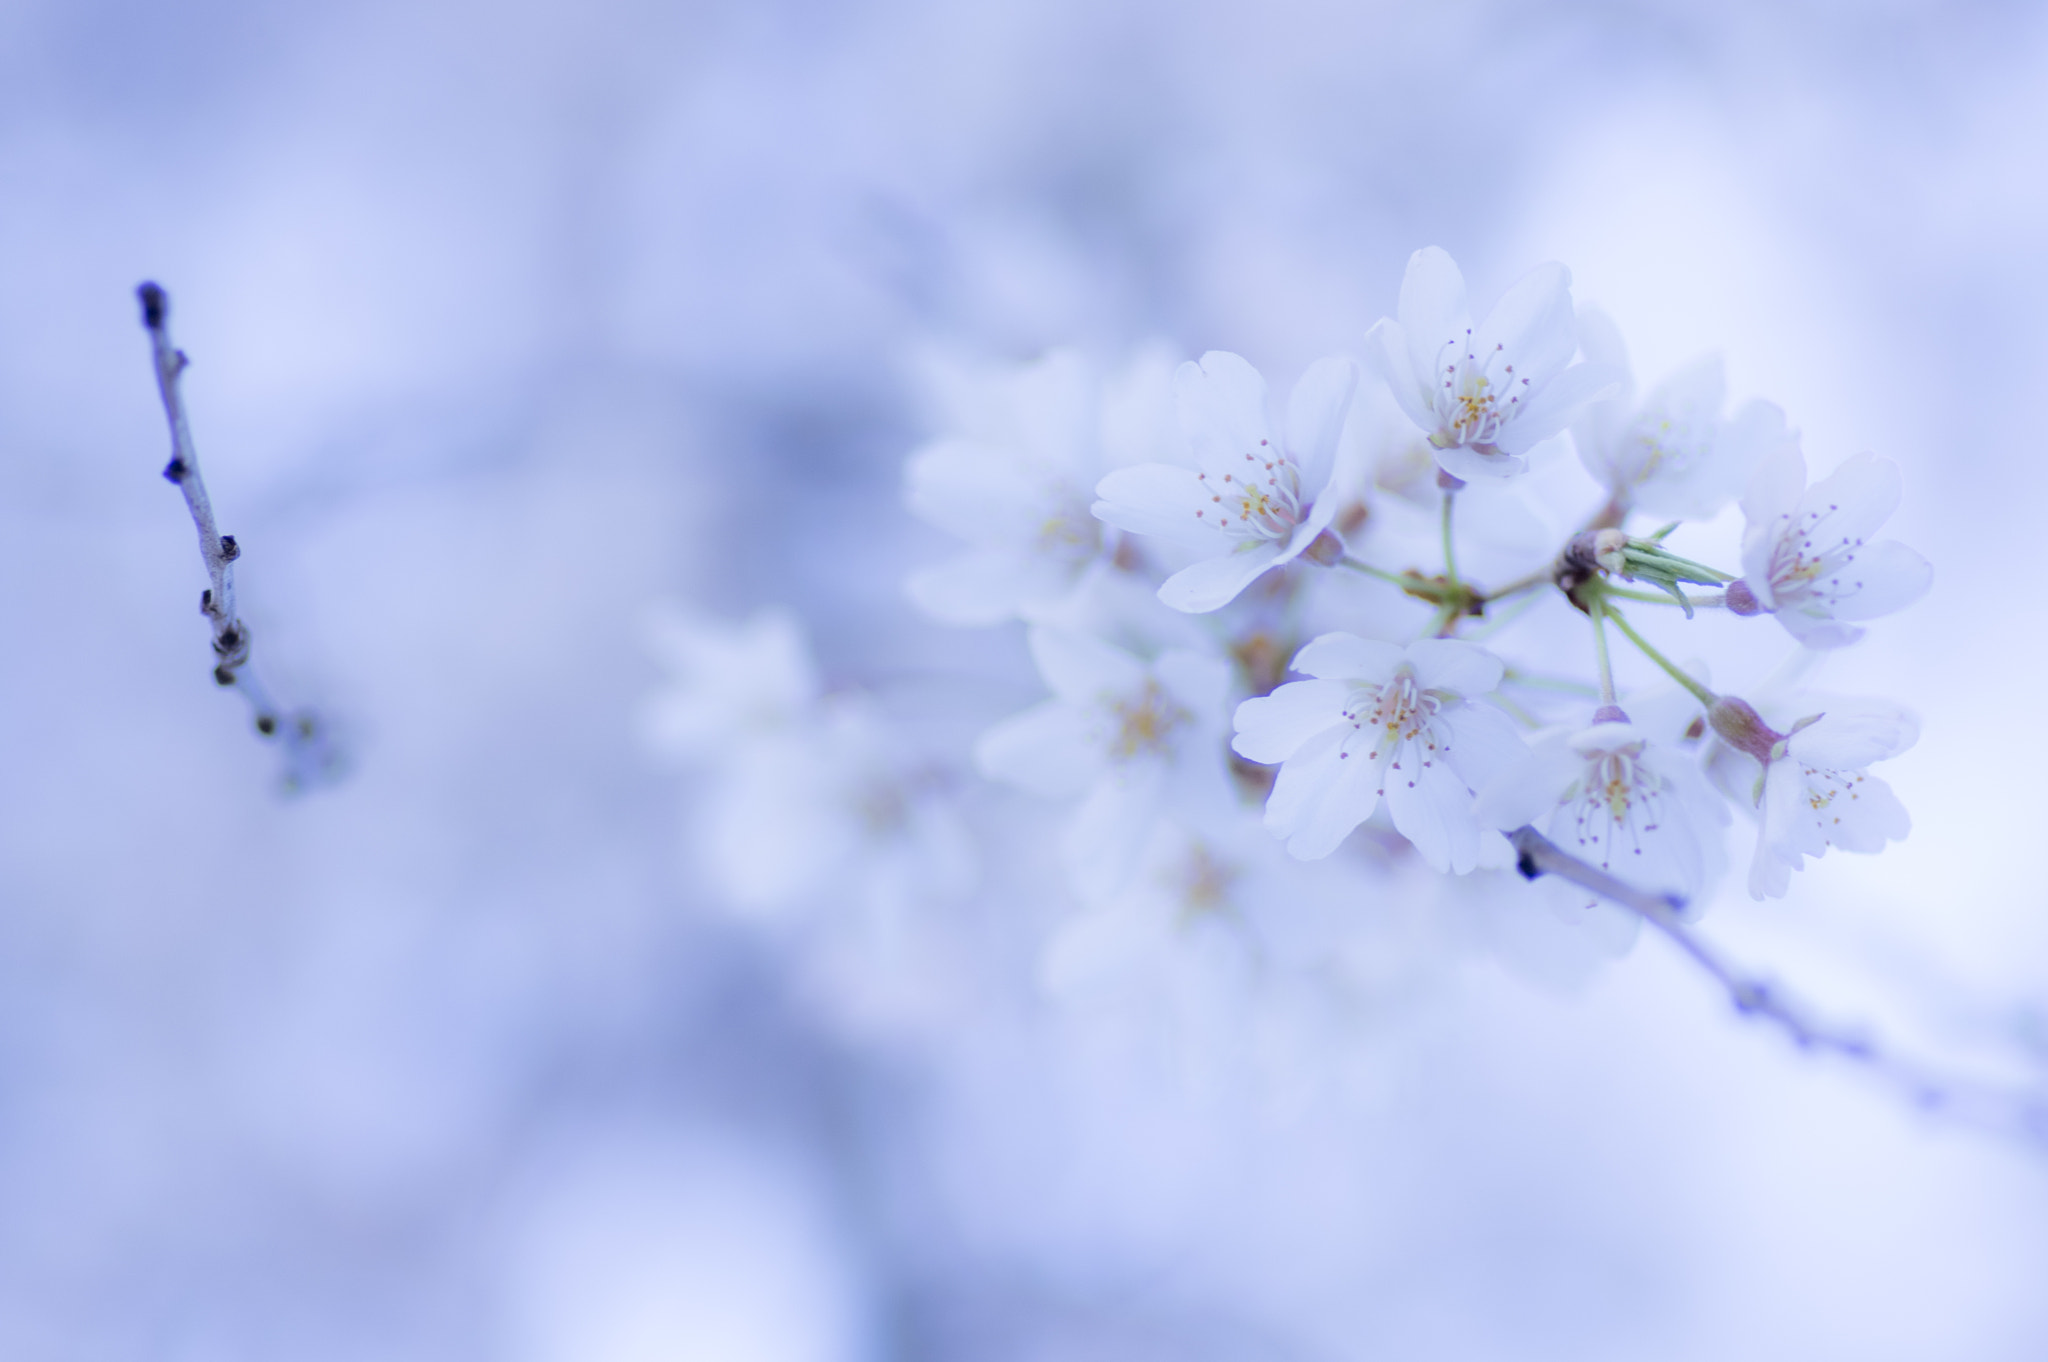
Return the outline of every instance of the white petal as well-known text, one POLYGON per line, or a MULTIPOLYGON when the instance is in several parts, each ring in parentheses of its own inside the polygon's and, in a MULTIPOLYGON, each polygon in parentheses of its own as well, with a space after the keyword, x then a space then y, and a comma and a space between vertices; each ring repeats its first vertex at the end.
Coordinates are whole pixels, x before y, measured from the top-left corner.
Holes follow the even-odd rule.
POLYGON ((1823 834, 1830 844, 1850 852, 1869 854, 1881 851, 1888 840, 1902 840, 1911 832, 1910 816, 1887 783, 1878 777, 1865 774, 1848 790, 1838 795, 1820 814, 1823 834))
POLYGON ((1434 394, 1427 381, 1427 373, 1418 373, 1410 356, 1405 332, 1398 322, 1383 318, 1367 333, 1363 355, 1368 370, 1380 378, 1402 412, 1423 432, 1434 430, 1439 423, 1433 404, 1434 394))
POLYGON ((1218 609, 1230 602, 1251 582, 1281 559, 1284 547, 1274 542, 1256 542, 1192 565, 1169 577, 1158 590, 1159 599, 1172 608, 1187 613, 1204 613, 1218 609))
POLYGON ((1234 716, 1235 736, 1231 745, 1238 754, 1254 762, 1273 764, 1290 759, 1313 736, 1339 726, 1350 726, 1341 713, 1352 688, 1340 680, 1314 680, 1284 684, 1267 697, 1248 699, 1239 705, 1234 716))
POLYGON ((1852 456, 1827 477, 1812 486, 1799 501, 1798 514, 1814 514, 1818 517, 1809 536, 1818 548, 1837 541, 1864 541, 1894 513, 1902 497, 1902 481, 1897 463, 1866 453, 1852 456))
MULTIPOLYGON (((1427 247, 1413 253, 1406 266, 1399 295, 1398 318, 1408 346, 1412 372, 1418 377, 1427 376, 1433 405, 1439 355, 1447 345, 1463 346, 1471 324, 1464 281, 1458 268, 1447 253, 1438 247, 1427 247)), ((1433 418, 1423 429, 1434 428, 1433 418)))
POLYGON ((1504 675, 1504 663, 1480 645, 1451 639, 1422 639, 1408 646, 1403 656, 1413 669, 1418 684, 1426 689, 1450 692, 1460 696, 1471 696, 1495 690, 1504 675))
POLYGON ((1317 361, 1303 374, 1290 395, 1287 417, 1287 451, 1299 467, 1304 492, 1319 496, 1334 473, 1337 446, 1358 379, 1357 365, 1347 356, 1331 356, 1317 361))
POLYGON ((1451 767, 1470 789, 1477 790, 1486 787, 1503 771, 1520 759, 1527 749, 1513 722, 1497 709, 1482 703, 1467 703, 1450 708, 1439 716, 1438 722, 1449 733, 1445 754, 1451 767))
POLYGON ((1290 665, 1292 671, 1324 679, 1355 680, 1381 685, 1392 678, 1395 670, 1406 657, 1406 651, 1397 645, 1377 640, 1368 640, 1346 633, 1330 633, 1318 637, 1298 651, 1290 665))
POLYGON ((925 446, 911 455, 905 466, 905 496, 908 507, 918 517, 961 538, 982 543, 991 538, 1015 538, 1026 534, 1046 516, 1045 481, 1025 474, 1010 454, 989 445, 948 439, 925 446))
POLYGON ((1626 376, 1622 372, 1592 364, 1577 364, 1563 370, 1536 388, 1531 396, 1520 403, 1515 419, 1501 430, 1497 443, 1504 453, 1520 455, 1565 429, 1590 403, 1618 392, 1626 376))
POLYGON ((1085 897, 1099 901, 1118 893, 1129 881, 1159 813, 1164 781, 1164 767, 1156 761, 1142 760, 1119 764, 1104 774, 1075 813, 1062 839, 1063 858, 1077 890, 1085 897))
POLYGON ((1886 540, 1858 550, 1850 566, 1849 581, 1837 590, 1832 613, 1843 620, 1868 620, 1894 612, 1918 600, 1931 587, 1932 567, 1920 554, 1896 541, 1886 540))
POLYGON ((987 778, 1014 785, 1046 798, 1072 798, 1085 790, 1102 769, 1103 757, 1090 734, 1087 716, 1070 706, 1056 701, 1045 703, 995 724, 976 741, 973 754, 977 769, 987 778))
POLYGON ((1014 554, 991 552, 966 555, 915 573, 905 583, 906 592, 918 607, 942 623, 958 626, 985 626, 1015 617, 1026 597, 1044 594, 1030 588, 1045 586, 1029 566, 1014 554))
POLYGON ((1309 741, 1295 758, 1283 766, 1267 806, 1266 823, 1269 829, 1286 836, 1288 852, 1300 859, 1319 859, 1332 853, 1357 826, 1370 817, 1379 800, 1380 772, 1384 764, 1356 754, 1340 755, 1346 728, 1309 741))
MULTIPOLYGON (((1762 527, 1782 516, 1789 516, 1799 501, 1805 485, 1806 473, 1803 456, 1796 446, 1781 451, 1760 463, 1743 496, 1741 506, 1751 527, 1762 527)), ((1753 585, 1760 573, 1748 565, 1748 545, 1745 541, 1745 572, 1749 574, 1753 585)), ((1770 545, 1766 545, 1765 557, 1767 562, 1770 545)))
POLYGON ((1760 825, 1748 879, 1748 889, 1753 899, 1782 898, 1789 892, 1791 871, 1797 867, 1782 860, 1771 850, 1766 830, 1760 825))
POLYGON ((1578 346, 1577 320, 1570 296, 1570 272, 1553 261, 1536 267, 1510 287, 1476 330, 1471 352, 1482 359, 1499 347, 1514 366, 1516 376, 1538 387, 1569 363, 1578 346))
POLYGON ((1789 736, 1787 754, 1806 765, 1835 770, 1859 770, 1877 761, 1896 756, 1913 746, 1919 736, 1920 722, 1915 712, 1890 702, 1859 697, 1814 697, 1826 708, 1819 719, 1789 736))
POLYGON ((1176 401, 1181 428, 1190 442, 1197 462, 1213 476, 1235 472, 1249 454, 1256 458, 1262 449, 1270 448, 1272 433, 1266 410, 1267 384, 1254 368, 1241 357, 1226 351, 1209 351, 1199 363, 1182 363, 1175 377, 1176 401))
POLYGON ((1063 702, 1084 708, 1110 698, 1134 695, 1142 690, 1146 677, 1146 666, 1129 652, 1089 635, 1040 624, 1029 629, 1028 642, 1034 660, 1045 682, 1063 702))
POLYGON ((1153 671, 1161 685, 1173 698, 1206 725, 1216 722, 1220 717, 1231 686, 1231 668, 1221 657, 1178 648, 1160 655, 1153 665, 1153 671))
MULTIPOLYGON (((1582 304, 1577 311, 1577 333, 1579 347, 1588 361, 1609 366, 1625 374, 1632 371, 1625 342, 1617 325, 1602 309, 1582 304)), ((1626 389, 1619 396, 1625 399, 1630 392, 1626 389)))
POLYGON ((1806 609, 1780 608, 1775 611, 1775 617, 1801 644, 1810 649, 1827 650, 1843 648, 1860 640, 1867 633, 1863 628, 1832 621, 1824 610, 1810 608, 1806 609))
POLYGON ((1474 810, 1482 823, 1508 832, 1547 819, 1572 783, 1580 778, 1586 765, 1585 758, 1570 747, 1562 733, 1540 742, 1481 786, 1474 810))
POLYGON ((1444 762, 1427 758, 1415 743, 1402 747, 1398 761, 1384 772, 1384 789, 1394 825, 1434 870, 1463 874, 1473 869, 1478 859, 1480 829, 1469 786, 1444 762))
POLYGON ((1111 472, 1098 482, 1091 514, 1104 522, 1130 532, 1164 537, 1184 544, 1210 546, 1229 539, 1221 529, 1220 504, 1193 470, 1166 464, 1144 464, 1111 472))
POLYGON ((1468 482, 1514 477, 1526 471, 1529 463, 1522 454, 1486 453, 1461 445, 1442 448, 1432 446, 1430 451, 1439 467, 1456 477, 1468 482))

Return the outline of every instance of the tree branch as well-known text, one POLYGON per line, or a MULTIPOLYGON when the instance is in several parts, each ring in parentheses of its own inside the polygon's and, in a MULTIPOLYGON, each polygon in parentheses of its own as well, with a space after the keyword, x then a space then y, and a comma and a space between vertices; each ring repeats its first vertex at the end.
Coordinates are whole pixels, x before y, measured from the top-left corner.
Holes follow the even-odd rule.
POLYGON ((201 595, 200 609, 210 623, 216 664, 212 675, 217 685, 239 689, 251 708, 258 733, 281 742, 286 759, 285 788, 293 791, 335 779, 343 770, 340 754, 321 719, 309 709, 283 714, 249 667, 251 634, 236 612, 233 565, 241 553, 234 536, 220 534, 200 468, 179 384, 189 360, 172 342, 169 330, 169 297, 159 285, 147 281, 137 288, 143 323, 151 337, 157 382, 170 431, 172 453, 162 475, 181 489, 193 522, 210 584, 201 595))
POLYGON ((1776 1026, 1801 1049, 1836 1055, 1855 1062, 1895 1088, 1918 1107, 2048 1148, 2048 1093, 2019 1093, 1975 1080, 1955 1077, 1897 1056, 1861 1032, 1823 1024, 1763 980, 1747 976, 1694 934, 1681 917, 1686 901, 1637 889, 1564 851, 1530 825, 1508 835, 1518 854, 1517 869, 1529 880, 1551 873, 1628 909, 1658 929, 1723 988, 1740 1015, 1776 1026))

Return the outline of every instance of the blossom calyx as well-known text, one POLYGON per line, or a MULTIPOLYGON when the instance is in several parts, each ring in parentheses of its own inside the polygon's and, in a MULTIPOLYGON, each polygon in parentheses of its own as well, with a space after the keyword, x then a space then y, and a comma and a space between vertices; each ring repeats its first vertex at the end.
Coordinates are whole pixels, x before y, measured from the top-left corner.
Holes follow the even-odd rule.
POLYGON ((1707 709, 1708 722, 1713 731, 1731 747, 1752 757, 1766 766, 1782 753, 1787 736, 1771 729, 1755 708, 1738 697, 1721 695, 1707 709))

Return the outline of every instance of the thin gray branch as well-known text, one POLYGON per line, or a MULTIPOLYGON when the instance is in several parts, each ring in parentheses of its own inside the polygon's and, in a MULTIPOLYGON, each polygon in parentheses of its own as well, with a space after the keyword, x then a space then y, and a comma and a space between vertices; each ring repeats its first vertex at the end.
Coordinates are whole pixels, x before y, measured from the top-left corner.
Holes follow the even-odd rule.
POLYGON ((210 585, 201 593, 201 611, 210 623, 216 662, 213 675, 217 685, 238 689, 249 703, 258 733, 281 742, 286 759, 285 787, 293 791, 335 779, 343 769, 339 753, 321 719, 309 709, 283 713, 249 667, 251 633, 236 611, 233 566, 241 552, 233 536, 220 534, 201 471, 182 395, 181 378, 190 361, 170 340, 168 295, 155 282, 144 282, 137 290, 144 325, 151 337, 158 386, 170 430, 172 453, 162 475, 180 488, 192 518, 210 585))
POLYGON ((2048 1093, 2020 1093, 1971 1079, 1955 1077, 1900 1057, 1857 1030, 1825 1025, 1764 981, 1745 974, 1695 935, 1681 917, 1685 900, 1643 891, 1562 850, 1534 828, 1526 825, 1509 835, 1518 855, 1518 869, 1528 879, 1551 873, 1632 911, 1660 931, 1722 987, 1740 1014, 1775 1026, 1803 1050, 1833 1054, 1854 1062, 1902 1092, 1915 1105, 1979 1127, 2014 1135, 2036 1145, 2048 1146, 2048 1093))

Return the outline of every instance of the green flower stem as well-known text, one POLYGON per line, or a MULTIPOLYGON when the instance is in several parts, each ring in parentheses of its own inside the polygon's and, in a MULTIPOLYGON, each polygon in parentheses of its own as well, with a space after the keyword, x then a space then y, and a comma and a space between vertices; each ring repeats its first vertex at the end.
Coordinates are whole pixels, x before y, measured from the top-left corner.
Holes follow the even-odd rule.
POLYGON ((1608 642, 1605 630, 1606 608, 1604 602, 1596 598, 1593 609, 1589 612, 1594 634, 1599 674, 1601 706, 1614 706, 1617 701, 1608 642))
POLYGON ((1603 615, 1614 623, 1648 658, 1689 691, 1705 705, 1712 706, 1718 698, 1716 694, 1673 663, 1633 629, 1621 615, 1603 605, 1600 607, 1603 615))
POLYGON ((1338 560, 1340 565, 1387 582, 1406 591, 1412 583, 1411 579, 1376 567, 1347 555, 1338 560))
POLYGON ((1455 558, 1453 538, 1453 511, 1456 492, 1446 489, 1443 494, 1441 521, 1441 535, 1446 578, 1453 589, 1459 587, 1460 581, 1455 558))
POLYGON ((1684 605, 1694 608, 1715 608, 1725 605, 1725 596, 1683 597, 1682 601, 1669 594, 1655 594, 1611 586, 1603 586, 1603 594, 1627 600, 1664 605, 1684 605))

